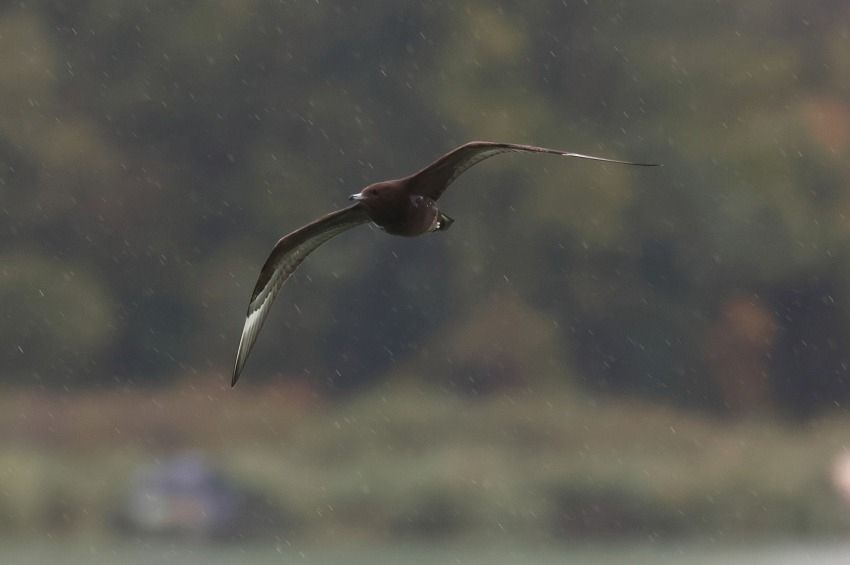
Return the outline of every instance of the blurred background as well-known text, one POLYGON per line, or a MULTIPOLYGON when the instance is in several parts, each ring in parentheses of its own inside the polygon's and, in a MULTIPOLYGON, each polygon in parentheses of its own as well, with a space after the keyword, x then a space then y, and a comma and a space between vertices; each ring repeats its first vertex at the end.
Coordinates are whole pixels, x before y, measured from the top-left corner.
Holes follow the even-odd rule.
POLYGON ((850 353, 850 5, 835 0, 810 6, 793 0, 729 2, 443 1, 53 1, 4 3, 0 10, 0 544, 3 563, 220 562, 560 562, 570 555, 587 562, 730 562, 798 550, 816 559, 843 558, 850 529, 850 353), (530 155, 504 155, 472 168, 445 194, 440 207, 458 220, 449 232, 408 240, 363 227, 347 233, 312 255, 280 296, 237 388, 229 389, 230 373, 247 303, 261 265, 279 236, 335 208, 368 183, 409 174, 458 144, 474 139, 535 144, 616 158, 664 163, 661 169, 637 169, 530 155))

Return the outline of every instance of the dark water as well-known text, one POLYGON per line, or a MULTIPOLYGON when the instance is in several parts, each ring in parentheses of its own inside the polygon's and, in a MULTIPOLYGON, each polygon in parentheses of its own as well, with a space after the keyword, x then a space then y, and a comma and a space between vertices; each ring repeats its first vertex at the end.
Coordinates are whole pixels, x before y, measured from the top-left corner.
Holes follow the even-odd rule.
POLYGON ((700 544, 657 546, 638 545, 634 546, 596 547, 583 546, 579 548, 557 547, 532 548, 467 546, 448 547, 412 546, 325 549, 320 547, 297 549, 283 546, 261 545, 244 547, 174 544, 105 544, 13 543, 0 545, 0 564, 41 565, 55 563, 66 565, 95 565, 116 563, 135 565, 178 563, 182 565, 210 565, 225 564, 258 565, 284 563, 335 565, 364 565, 399 564, 434 565, 441 564, 474 565, 559 564, 570 563, 594 565, 634 564, 730 564, 850 564, 850 542, 823 544, 782 544, 719 546, 700 544))

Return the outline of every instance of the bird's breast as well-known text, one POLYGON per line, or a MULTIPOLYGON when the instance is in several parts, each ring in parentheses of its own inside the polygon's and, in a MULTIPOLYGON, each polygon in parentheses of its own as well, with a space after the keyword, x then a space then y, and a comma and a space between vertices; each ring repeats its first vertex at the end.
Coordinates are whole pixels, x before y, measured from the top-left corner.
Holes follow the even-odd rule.
POLYGON ((431 200, 421 198, 417 200, 411 200, 403 206, 395 207, 392 213, 381 216, 372 217, 373 222, 390 234, 410 237, 420 235, 434 230, 438 223, 439 210, 431 200))

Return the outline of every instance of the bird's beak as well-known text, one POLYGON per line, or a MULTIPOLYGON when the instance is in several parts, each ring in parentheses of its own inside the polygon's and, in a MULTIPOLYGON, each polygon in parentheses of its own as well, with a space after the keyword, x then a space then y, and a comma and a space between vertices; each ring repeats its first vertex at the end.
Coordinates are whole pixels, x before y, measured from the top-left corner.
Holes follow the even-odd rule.
POLYGON ((348 199, 351 201, 359 201, 364 199, 364 198, 361 193, 357 193, 350 195, 348 199))

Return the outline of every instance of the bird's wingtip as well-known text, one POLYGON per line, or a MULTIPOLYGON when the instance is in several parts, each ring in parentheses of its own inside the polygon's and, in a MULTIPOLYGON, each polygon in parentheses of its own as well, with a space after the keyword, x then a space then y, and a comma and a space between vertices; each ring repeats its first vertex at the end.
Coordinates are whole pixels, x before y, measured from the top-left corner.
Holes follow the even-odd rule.
POLYGON ((663 164, 659 163, 639 162, 630 161, 608 160, 612 162, 617 163, 634 166, 647 167, 663 167, 663 164))
POLYGON ((620 161, 616 160, 613 162, 629 165, 644 167, 660 167, 664 165, 660 163, 645 162, 629 161, 620 161))
POLYGON ((240 377, 242 369, 244 365, 244 361, 241 357, 241 346, 240 350, 237 355, 237 359, 234 368, 230 384, 231 388, 235 387, 240 377))

